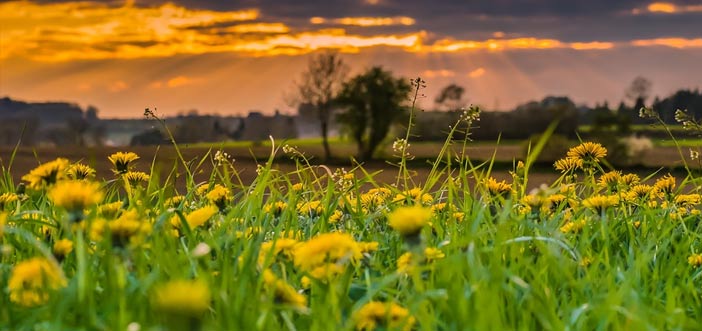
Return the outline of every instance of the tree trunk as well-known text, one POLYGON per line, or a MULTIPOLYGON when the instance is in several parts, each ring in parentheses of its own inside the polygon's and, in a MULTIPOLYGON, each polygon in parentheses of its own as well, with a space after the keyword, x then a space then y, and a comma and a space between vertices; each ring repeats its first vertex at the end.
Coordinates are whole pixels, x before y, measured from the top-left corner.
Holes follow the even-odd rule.
POLYGON ((322 141, 324 152, 324 160, 327 161, 332 157, 330 148, 328 140, 328 122, 324 121, 322 121, 321 126, 322 141))
POLYGON ((320 127, 321 131, 323 148, 324 152, 324 160, 326 161, 330 160, 332 156, 330 148, 328 141, 328 137, 329 115, 329 110, 324 107, 321 107, 317 110, 319 111, 320 127))

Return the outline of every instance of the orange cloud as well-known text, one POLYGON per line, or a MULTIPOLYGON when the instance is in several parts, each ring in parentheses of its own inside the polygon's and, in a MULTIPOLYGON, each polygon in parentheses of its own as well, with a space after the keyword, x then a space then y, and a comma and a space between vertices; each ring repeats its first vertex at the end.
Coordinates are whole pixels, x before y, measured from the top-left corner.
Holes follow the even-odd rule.
POLYGON ((283 23, 252 23, 250 24, 245 24, 237 25, 225 28, 217 31, 239 34, 250 33, 288 33, 291 29, 283 23))
POLYGON ((193 84, 196 80, 186 76, 181 75, 169 79, 165 81, 155 81, 148 85, 151 88, 158 89, 166 87, 169 88, 175 88, 193 84))
POLYGON ((313 17, 308 21, 313 24, 333 24, 365 27, 378 26, 390 26, 399 25, 410 26, 415 24, 415 19, 403 16, 396 17, 347 17, 331 19, 327 19, 322 17, 313 17))
POLYGON ((125 82, 121 80, 119 80, 112 83, 108 86, 108 90, 111 92, 115 93, 123 91, 129 88, 129 85, 125 82))
POLYGON ((570 43, 570 47, 576 50, 601 50, 614 48, 615 44, 611 42, 600 42, 594 41, 596 42, 580 42, 570 43))
POLYGON ((484 41, 462 40, 458 40, 446 39, 438 40, 435 44, 431 46, 431 51, 442 52, 454 52, 468 50, 496 50, 523 49, 540 49, 561 48, 565 46, 559 40, 550 39, 528 38, 516 38, 514 39, 489 39, 484 41))
POLYGON ((632 45, 637 46, 663 46, 681 49, 688 48, 697 48, 702 47, 702 38, 693 39, 679 38, 659 38, 655 39, 650 39, 636 40, 631 42, 632 45))
POLYGON ((422 72, 422 76, 425 77, 429 78, 444 77, 451 77, 455 76, 455 72, 445 69, 441 69, 439 70, 426 70, 422 72))
MULTIPOLYGON (((350 33, 343 28, 308 30, 296 30, 280 22, 263 22, 257 9, 222 11, 195 10, 169 3, 154 7, 141 7, 129 2, 121 6, 112 6, 97 2, 34 3, 27 1, 0 2, 0 20, 3 24, 0 40, 2 47, 0 59, 12 57, 51 62, 108 59, 127 59, 165 57, 183 54, 202 54, 228 52, 254 57, 284 55, 298 55, 325 49, 354 53, 366 48, 387 47, 413 52, 428 53, 557 49, 592 50, 606 50, 622 45, 647 46, 666 46, 680 48, 699 47, 699 39, 668 38, 615 43, 603 41, 579 42, 565 42, 554 39, 530 37, 508 38, 501 32, 494 32, 494 38, 483 40, 459 40, 444 38, 429 44, 424 43, 427 32, 419 31, 402 34, 370 34, 350 33)), ((349 17, 329 19, 318 17, 309 20, 313 25, 326 23, 359 26, 412 25, 416 22, 411 17, 349 17)), ((696 6, 674 6, 674 11, 691 10, 696 6)), ((168 81, 152 83, 151 87, 168 87, 168 81)), ((439 71, 427 73, 438 77, 447 77, 448 73, 439 71)), ((667 9, 659 3, 658 7, 653 6, 651 10, 663 11, 667 9)))
POLYGON ((467 74, 468 77, 473 78, 477 78, 483 76, 486 72, 486 70, 482 67, 481 67, 471 71, 467 74))
POLYGON ((672 3, 666 2, 653 2, 644 7, 635 8, 631 12, 636 15, 644 13, 669 14, 681 13, 698 12, 702 12, 702 5, 677 5, 672 3))

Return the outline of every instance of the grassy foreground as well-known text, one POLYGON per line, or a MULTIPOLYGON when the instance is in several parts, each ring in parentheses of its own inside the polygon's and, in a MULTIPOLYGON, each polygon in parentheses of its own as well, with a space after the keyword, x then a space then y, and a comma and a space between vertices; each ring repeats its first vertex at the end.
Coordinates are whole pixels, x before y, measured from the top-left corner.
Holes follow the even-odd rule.
POLYGON ((377 184, 370 173, 361 176, 337 171, 322 175, 293 146, 273 147, 270 159, 261 164, 251 185, 239 182, 235 166, 224 152, 201 160, 213 164, 209 181, 195 182, 188 163, 182 165, 188 188, 181 193, 172 185, 176 172, 158 174, 134 171, 139 156, 130 152, 110 155, 114 179, 97 182, 93 168, 63 158, 45 163, 23 176, 23 184, 15 184, 11 173, 3 167, 0 189, 0 330, 563 330, 685 330, 702 328, 700 207, 699 180, 692 176, 651 179, 602 168, 601 163, 607 152, 600 144, 584 143, 571 149, 555 166, 562 175, 549 186, 528 192, 529 170, 544 142, 539 142, 524 163, 515 164, 510 182, 492 179, 490 162, 475 164, 465 155, 450 155, 445 145, 424 182, 415 184, 406 165, 411 150, 405 140, 397 140, 395 149, 399 156, 397 180, 393 185, 377 184), (286 174, 273 169, 274 154, 283 152, 296 161, 296 169, 286 174))

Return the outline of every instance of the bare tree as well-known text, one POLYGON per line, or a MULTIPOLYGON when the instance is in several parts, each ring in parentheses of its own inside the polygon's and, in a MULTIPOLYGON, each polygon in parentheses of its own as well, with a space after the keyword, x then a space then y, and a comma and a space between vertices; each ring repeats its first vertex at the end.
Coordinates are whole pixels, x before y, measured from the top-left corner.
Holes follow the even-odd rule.
POLYGON ((334 102, 348 73, 348 67, 337 53, 331 52, 326 52, 314 55, 310 58, 306 70, 302 73, 300 82, 296 82, 296 103, 301 104, 309 104, 313 106, 317 112, 319 120, 325 159, 331 158, 331 153, 328 141, 328 133, 331 114, 334 102))

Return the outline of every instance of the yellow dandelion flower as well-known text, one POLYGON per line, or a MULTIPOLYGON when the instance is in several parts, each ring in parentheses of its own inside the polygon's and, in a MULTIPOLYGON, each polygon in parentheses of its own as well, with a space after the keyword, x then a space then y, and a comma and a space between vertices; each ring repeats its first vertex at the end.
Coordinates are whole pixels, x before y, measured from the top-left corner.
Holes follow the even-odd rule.
POLYGON ((532 212, 536 212, 550 208, 550 201, 545 197, 541 195, 537 194, 530 194, 524 196, 520 201, 524 206, 528 206, 532 212))
POLYGON ((225 208, 231 198, 231 193, 229 189, 220 184, 216 184, 205 196, 208 201, 213 204, 217 206, 222 210, 225 208))
POLYGON ((431 210, 427 208, 419 206, 411 206, 409 207, 400 207, 387 216, 388 220, 389 226, 405 237, 418 235, 421 230, 429 221, 432 216, 431 210))
POLYGON ((281 305, 288 306, 298 310, 306 310, 307 306, 307 297, 297 292, 293 287, 283 280, 275 276, 271 270, 267 269, 263 273, 263 277, 266 288, 271 294, 274 302, 281 305))
POLYGON ((414 317, 411 316, 408 310, 397 304, 377 301, 372 301, 367 303, 353 314, 353 318, 355 322, 356 329, 360 331, 384 330, 397 329, 408 331, 411 330, 416 322, 414 317))
POLYGON ((559 230, 563 233, 579 233, 588 223, 588 219, 582 219, 578 220, 570 221, 566 222, 563 226, 561 226, 559 230))
POLYGON ((656 194, 653 187, 649 185, 643 184, 638 184, 630 188, 625 194, 625 199, 629 202, 642 202, 650 198, 654 198, 656 194))
POLYGON ((294 264, 300 269, 311 273, 315 268, 322 267, 328 269, 327 263, 340 266, 347 262, 353 263, 362 257, 362 252, 357 243, 350 234, 334 232, 336 233, 327 233, 319 235, 302 244, 294 250, 294 264))
POLYGON ((440 203, 433 204, 430 208, 432 212, 436 214, 440 214, 444 212, 445 211, 454 211, 455 207, 444 202, 440 203))
POLYGON ((590 266, 593 262, 593 259, 590 257, 585 256, 587 257, 582 257, 579 263, 580 266, 582 267, 586 267, 590 266))
POLYGON ((297 212, 301 215, 313 217, 317 216, 323 213, 324 209, 321 201, 317 200, 313 200, 313 201, 298 203, 297 208, 297 212))
POLYGON ((365 254, 377 251, 379 247, 379 243, 377 242, 359 242, 358 245, 361 252, 365 254))
POLYGON ((328 222, 331 224, 335 224, 342 220, 343 214, 344 213, 340 210, 335 210, 329 217, 328 222))
POLYGON ((66 281, 59 266, 44 258, 37 257, 26 260, 19 263, 13 268, 8 283, 8 289, 10 296, 10 301, 23 306, 35 306, 40 305, 48 301, 51 292, 66 286, 66 281))
POLYGON ((674 200, 675 204, 685 207, 692 207, 692 206, 700 204, 702 200, 702 195, 698 194, 682 194, 677 196, 676 196, 674 200))
MULTIPOLYGON (((200 226, 204 224, 220 211, 216 206, 209 205, 195 210, 184 216, 190 228, 193 229, 200 226)), ((181 228, 181 222, 180 218, 175 214, 171 219, 171 224, 176 228, 181 228)))
POLYGON ((58 159, 45 163, 32 170, 26 175, 21 178, 28 183, 28 187, 37 190, 50 186, 67 177, 66 171, 69 165, 69 160, 62 158, 58 158, 58 159))
POLYGON ((505 197, 509 195, 512 191, 512 186, 506 183, 506 181, 498 181, 492 177, 488 177, 485 184, 491 196, 496 197, 505 197))
POLYGON ((372 208, 384 205, 387 199, 383 196, 378 194, 365 193, 360 195, 360 202, 363 207, 368 208, 372 208))
POLYGON ((6 206, 19 200, 19 196, 17 194, 9 192, 5 192, 7 193, 0 194, 0 211, 2 211, 5 207, 6 206))
POLYGON ((628 187, 630 187, 639 184, 640 180, 640 178, 638 175, 629 173, 630 174, 625 174, 621 176, 620 181, 620 182, 628 187))
POLYGON ((676 186, 676 179, 672 175, 668 174, 658 179, 657 179, 654 185, 654 189, 660 192, 666 196, 671 196, 676 186))
POLYGON ((147 183, 150 179, 150 175, 140 171, 127 171, 127 172, 123 174, 123 178, 128 182, 129 182, 130 186, 135 186, 139 185, 143 183, 147 183))
POLYGON ((121 212, 124 205, 125 204, 121 201, 118 201, 114 202, 108 203, 98 206, 98 213, 102 216, 109 219, 114 218, 116 218, 120 213, 121 212))
POLYGON ((407 274, 412 270, 413 264, 413 255, 411 252, 407 252, 398 257, 397 264, 397 272, 401 274, 407 274))
POLYGON ((0 240, 1 240, 4 234, 4 227, 7 222, 7 213, 0 211, 0 240))
POLYGON ((424 193, 421 188, 414 188, 396 195, 392 202, 406 202, 407 200, 424 205, 430 205, 433 201, 433 197, 427 193, 424 193))
POLYGON ((185 197, 181 195, 175 195, 165 200, 164 205, 170 208, 175 208, 179 206, 185 199, 185 197))
POLYGON ((130 164, 139 159, 138 155, 132 152, 118 152, 109 156, 108 159, 115 167, 115 173, 120 174, 128 173, 130 164))
POLYGON ((577 146, 570 149, 567 153, 567 158, 573 158, 582 160, 583 162, 592 163, 597 163, 603 158, 607 155, 607 150, 599 143, 588 142, 584 142, 577 146))
POLYGON ((248 227, 243 231, 236 231, 234 236, 238 239, 243 239, 241 238, 249 239, 256 235, 260 234, 263 230, 262 227, 258 226, 253 226, 255 227, 248 227))
POLYGON ((138 241, 138 236, 150 234, 152 228, 150 223, 142 220, 136 210, 131 210, 124 213, 117 219, 106 224, 107 228, 109 228, 113 246, 122 247, 129 243, 138 241))
POLYGON ((264 265, 267 260, 274 261, 279 257, 281 257, 285 260, 292 261, 294 254, 295 250, 298 246, 300 244, 297 240, 288 238, 279 238, 279 239, 272 241, 262 243, 259 253, 258 260, 258 265, 264 265))
POLYGON ((426 249, 425 247, 424 253, 425 259, 427 263, 430 263, 437 260, 442 259, 445 257, 445 253, 439 249, 431 247, 427 247, 426 249))
POLYGON ((578 169, 582 169, 583 165, 583 160, 579 158, 567 157, 557 160, 554 164, 554 168, 560 172, 565 173, 574 171, 578 169))
POLYGON ((274 202, 269 202, 264 205, 263 210, 266 214, 271 214, 276 217, 280 216, 282 213, 287 207, 288 206, 286 202, 282 201, 276 201, 274 202))
POLYGON ((53 246, 53 254, 59 258, 63 258, 65 257, 72 252, 73 248, 73 243, 71 240, 67 239, 61 239, 57 241, 56 241, 53 246))
POLYGON ((81 163, 77 163, 72 165, 68 168, 67 174, 70 179, 77 180, 90 179, 95 177, 96 171, 91 167, 81 163))
POLYGON ((304 189, 304 185, 301 183, 295 183, 297 184, 293 184, 290 189, 294 192, 302 192, 304 189))
POLYGON ((688 257, 688 264, 695 267, 700 267, 702 264, 702 255, 700 254, 693 254, 688 257))
POLYGON ((407 252, 401 255, 396 262, 397 266, 397 272, 401 274, 406 274, 410 273, 413 269, 415 265, 420 264, 430 264, 438 260, 445 258, 445 253, 439 249, 431 247, 426 247, 423 252, 423 256, 420 260, 416 260, 414 254, 407 252))
POLYGON ((81 212, 86 208, 97 204, 101 202, 104 196, 104 194, 99 184, 94 182, 70 180, 57 183, 48 193, 49 199, 57 206, 62 207, 71 212, 81 212))
POLYGON ((195 189, 195 195, 199 197, 206 195, 207 191, 208 193, 210 188, 209 184, 206 183, 199 186, 195 189))
POLYGON ((619 196, 615 195, 595 195, 586 199, 582 202, 585 207, 595 210, 598 213, 600 213, 607 208, 615 206, 619 204, 619 196))
POLYGON ((619 183, 621 179, 621 172, 617 171, 611 171, 601 175, 598 181, 598 184, 601 188, 606 189, 613 191, 617 190, 619 183))
POLYGON ((553 194, 551 195, 546 197, 548 204, 549 204, 554 207, 557 207, 568 200, 566 196, 562 194, 553 194))
POLYGON ((152 304, 156 310, 176 316, 187 316, 197 318, 201 317, 209 308, 211 299, 211 294, 208 284, 200 280, 174 280, 156 287, 152 295, 152 304))
POLYGON ((387 199, 391 197, 392 196, 392 192, 390 189, 386 188, 373 188, 368 190, 367 194, 376 195, 382 197, 383 199, 387 199))

